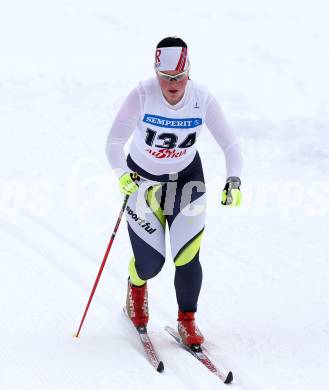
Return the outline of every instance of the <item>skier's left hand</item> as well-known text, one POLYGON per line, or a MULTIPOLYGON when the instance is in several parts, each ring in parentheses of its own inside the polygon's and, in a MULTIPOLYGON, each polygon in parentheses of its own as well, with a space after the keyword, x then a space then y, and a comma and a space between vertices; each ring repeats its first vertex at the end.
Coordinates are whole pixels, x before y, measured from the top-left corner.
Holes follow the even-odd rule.
POLYGON ((241 202, 241 194, 240 189, 241 181, 239 177, 231 176, 233 177, 228 177, 226 181, 226 184, 222 192, 222 202, 221 200, 222 205, 225 205, 231 207, 239 207, 241 202))

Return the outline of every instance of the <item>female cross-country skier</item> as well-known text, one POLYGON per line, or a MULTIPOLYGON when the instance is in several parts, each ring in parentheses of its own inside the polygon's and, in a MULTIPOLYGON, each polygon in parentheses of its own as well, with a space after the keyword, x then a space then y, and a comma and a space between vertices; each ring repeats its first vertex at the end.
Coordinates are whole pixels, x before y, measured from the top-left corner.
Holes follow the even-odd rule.
POLYGON ((168 224, 172 254, 175 266, 175 278, 174 282, 178 306, 178 331, 185 345, 203 344, 204 338, 197 326, 194 318, 202 282, 202 270, 199 258, 200 245, 205 225, 205 213, 206 193, 201 160, 195 145, 204 123, 224 153, 226 161, 226 184, 222 193, 221 204, 233 207, 239 206, 241 201, 240 186, 242 159, 238 143, 224 116, 216 99, 204 88, 189 78, 190 63, 187 45, 182 39, 175 37, 167 37, 159 42, 155 51, 155 77, 142 82, 130 92, 120 109, 113 123, 106 143, 106 153, 111 166, 118 173, 120 190, 123 194, 130 195, 126 208, 127 225, 133 253, 129 266, 129 272, 126 308, 129 317, 136 327, 147 325, 149 316, 148 311, 147 281, 159 273, 165 261, 165 229, 168 224), (127 158, 124 153, 124 146, 132 134, 133 136, 127 158), (140 181, 136 183, 133 176, 134 171, 139 175, 140 181))

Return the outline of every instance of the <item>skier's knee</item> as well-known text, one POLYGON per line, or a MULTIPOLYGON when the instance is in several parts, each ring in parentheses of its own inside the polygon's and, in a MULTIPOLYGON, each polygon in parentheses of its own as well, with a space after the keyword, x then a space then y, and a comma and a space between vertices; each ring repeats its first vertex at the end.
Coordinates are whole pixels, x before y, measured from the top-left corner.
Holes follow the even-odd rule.
POLYGON ((159 257, 156 259, 148 259, 141 264, 136 264, 136 268, 138 275, 141 279, 146 280, 150 279, 156 276, 161 270, 164 264, 165 260, 163 256, 159 257))
POLYGON ((200 246, 203 234, 204 228, 189 242, 189 243, 185 248, 180 251, 179 251, 174 260, 175 266, 178 267, 183 266, 193 261, 199 254, 200 246))

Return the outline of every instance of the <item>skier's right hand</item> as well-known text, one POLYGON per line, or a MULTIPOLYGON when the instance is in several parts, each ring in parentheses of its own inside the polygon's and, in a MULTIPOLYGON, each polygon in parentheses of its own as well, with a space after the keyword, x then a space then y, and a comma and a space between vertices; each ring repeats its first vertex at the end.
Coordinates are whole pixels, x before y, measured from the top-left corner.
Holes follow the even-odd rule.
POLYGON ((125 172, 119 179, 119 187, 121 192, 126 195, 132 195, 139 188, 135 181, 139 179, 139 176, 135 173, 125 172))

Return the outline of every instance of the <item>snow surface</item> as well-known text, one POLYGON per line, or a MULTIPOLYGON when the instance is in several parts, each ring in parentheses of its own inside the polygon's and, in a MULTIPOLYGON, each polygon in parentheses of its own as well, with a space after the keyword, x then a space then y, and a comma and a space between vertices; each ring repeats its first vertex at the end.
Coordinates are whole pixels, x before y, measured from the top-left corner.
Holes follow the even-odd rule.
POLYGON ((159 374, 145 361, 140 344, 122 313, 126 290, 127 266, 131 251, 125 226, 121 226, 79 340, 74 336, 122 203, 115 176, 110 170, 104 154, 105 140, 112 120, 125 96, 138 81, 152 76, 153 48, 165 36, 175 34, 184 38, 190 45, 193 79, 208 86, 217 97, 241 142, 245 164, 242 178, 244 202, 238 211, 219 206, 220 191, 226 178, 222 153, 205 129, 199 142, 208 186, 208 207, 207 226, 201 251, 204 279, 197 319, 207 340, 205 345, 213 359, 235 373, 234 389, 263 390, 328 390, 329 328, 328 267, 329 185, 328 10, 328 0, 262 2, 257 0, 154 2, 148 1, 128 2, 57 0, 12 0, 0 4, 0 246, 0 389, 50 389, 225 389, 224 385, 177 346, 163 328, 167 324, 175 326, 177 310, 173 284, 174 269, 169 251, 166 264, 159 276, 149 282, 151 314, 149 332, 165 364, 165 374, 159 374))

